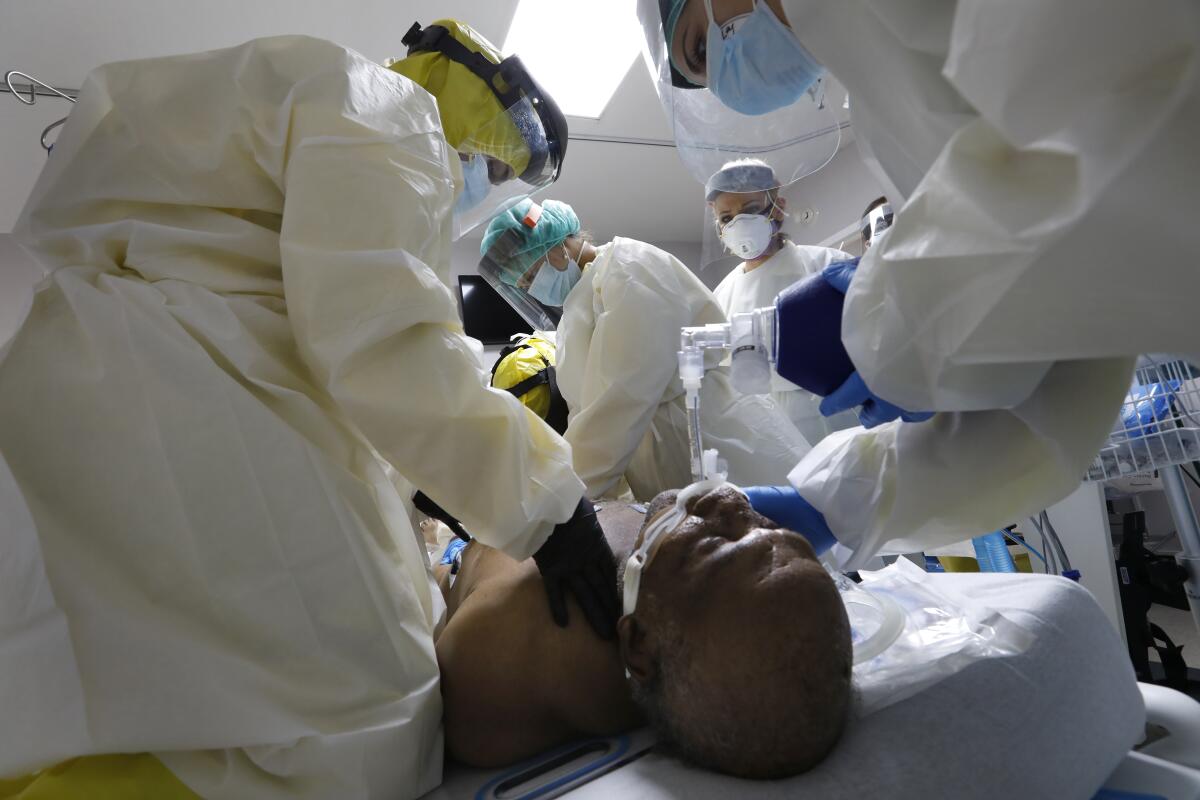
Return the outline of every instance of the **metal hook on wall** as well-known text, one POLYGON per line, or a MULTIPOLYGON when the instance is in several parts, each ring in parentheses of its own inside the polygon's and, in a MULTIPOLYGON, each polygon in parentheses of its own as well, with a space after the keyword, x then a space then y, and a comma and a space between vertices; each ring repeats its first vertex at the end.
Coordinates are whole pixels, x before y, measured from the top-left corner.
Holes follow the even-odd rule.
MULTIPOLYGON (((38 96, 60 97, 72 103, 76 103, 76 98, 64 91, 43 82, 26 73, 16 70, 11 70, 5 73, 4 81, 6 90, 14 96, 17 100, 26 105, 34 105, 38 96), (13 76, 18 76, 28 81, 26 85, 14 84, 13 76), (28 92, 27 98, 22 92, 28 92)), ((43 148, 49 153, 53 147, 53 143, 47 144, 46 138, 49 133, 66 122, 67 116, 52 123, 42 130, 40 141, 43 148)))

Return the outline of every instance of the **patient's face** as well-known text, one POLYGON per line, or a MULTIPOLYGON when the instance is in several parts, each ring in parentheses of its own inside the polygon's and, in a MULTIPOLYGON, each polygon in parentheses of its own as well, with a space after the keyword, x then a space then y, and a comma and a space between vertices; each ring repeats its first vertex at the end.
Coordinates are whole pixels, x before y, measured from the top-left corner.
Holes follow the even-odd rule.
MULTIPOLYGON (((838 591, 805 538, 798 533, 780 528, 752 510, 744 496, 731 488, 720 488, 688 502, 689 517, 656 541, 643 571, 635 625, 621 624, 623 645, 644 699, 643 707, 654 721, 653 705, 687 755, 708 767, 748 777, 779 777, 803 771, 819 761, 835 743, 844 725, 850 696, 851 647, 848 620, 838 591), (639 660, 636 650, 650 656, 639 660)), ((673 495, 660 495, 650 506, 648 521, 675 501, 673 495)))
MULTIPOLYGON (((688 515, 675 529, 662 534, 652 549, 643 575, 641 593, 655 598, 660 604, 679 605, 721 617, 723 608, 734 609, 739 605, 731 595, 757 594, 765 583, 800 578, 829 581, 809 542, 801 535, 781 528, 751 508, 745 496, 730 487, 721 487, 688 502, 688 515)), ((647 514, 647 523, 674 504, 677 492, 667 492, 656 497, 647 514)))

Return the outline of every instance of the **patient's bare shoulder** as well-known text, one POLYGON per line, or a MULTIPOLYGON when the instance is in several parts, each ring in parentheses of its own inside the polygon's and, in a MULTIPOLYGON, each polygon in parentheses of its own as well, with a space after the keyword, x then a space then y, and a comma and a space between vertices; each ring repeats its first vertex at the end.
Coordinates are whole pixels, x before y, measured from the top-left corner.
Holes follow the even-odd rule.
POLYGON ((447 749, 458 759, 481 767, 509 764, 580 736, 612 734, 635 727, 640 721, 627 691, 615 642, 600 640, 588 626, 579 607, 569 602, 570 626, 560 629, 551 620, 542 582, 532 561, 497 568, 476 580, 435 644, 441 669, 447 749))
POLYGON ((460 761, 479 766, 503 766, 540 751, 561 740, 568 732, 538 692, 534 652, 538 649, 536 630, 516 621, 532 612, 521 592, 515 592, 511 580, 481 580, 448 623, 435 644, 441 673, 446 743, 450 753, 460 761))

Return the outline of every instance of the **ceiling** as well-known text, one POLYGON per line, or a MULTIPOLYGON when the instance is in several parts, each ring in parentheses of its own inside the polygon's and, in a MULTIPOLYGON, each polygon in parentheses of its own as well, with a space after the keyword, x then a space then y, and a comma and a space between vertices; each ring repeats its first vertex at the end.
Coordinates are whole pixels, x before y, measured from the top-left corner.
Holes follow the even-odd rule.
MULTIPOLYGON (((225 47, 260 36, 294 33, 318 36, 346 45, 377 61, 403 54, 399 39, 413 22, 453 16, 467 20, 492 42, 502 44, 518 0, 439 0, 436 11, 413 0, 349 0, 339 3, 302 0, 39 0, 33 2, 0 0, 0 71, 19 69, 56 86, 78 88, 89 70, 101 63, 225 47)), ((572 137, 562 176, 544 195, 571 203, 600 241, 617 234, 655 242, 697 242, 701 236, 703 204, 701 189, 684 168, 670 144, 670 131, 641 58, 637 59, 599 120, 568 118, 572 137), (591 137, 624 141, 593 141, 591 137)), ((46 98, 31 109, 0 93, 0 139, 5 157, 0 160, 0 232, 10 231, 45 157, 36 139, 44 126, 66 113, 66 102, 46 98)), ((590 42, 579 32, 569 32, 579 38, 579 59, 604 59, 604 41, 590 42)), ((861 162, 850 152, 842 152, 823 172, 837 171, 842 163, 851 169, 861 162)), ((830 235, 851 220, 823 219, 820 232, 830 235)))

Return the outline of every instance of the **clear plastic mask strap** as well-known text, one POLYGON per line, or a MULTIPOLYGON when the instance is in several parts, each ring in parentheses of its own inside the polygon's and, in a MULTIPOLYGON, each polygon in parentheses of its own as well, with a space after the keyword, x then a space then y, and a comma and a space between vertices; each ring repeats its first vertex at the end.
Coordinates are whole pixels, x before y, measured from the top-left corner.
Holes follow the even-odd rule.
POLYGON ((623 604, 625 615, 635 612, 639 592, 641 575, 654 543, 662 534, 675 528, 688 516, 686 505, 692 498, 727 484, 723 476, 719 479, 712 479, 694 483, 679 492, 673 508, 652 522, 644 532, 641 544, 630 556, 627 562, 623 582, 623 604))

